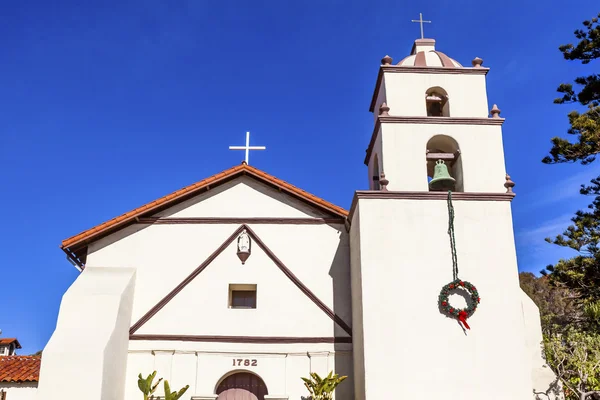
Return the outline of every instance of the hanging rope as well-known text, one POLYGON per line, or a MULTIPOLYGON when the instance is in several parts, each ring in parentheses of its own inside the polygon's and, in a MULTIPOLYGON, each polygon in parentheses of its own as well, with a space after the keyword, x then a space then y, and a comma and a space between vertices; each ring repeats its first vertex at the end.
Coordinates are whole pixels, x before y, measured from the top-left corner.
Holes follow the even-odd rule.
POLYGON ((452 256, 453 276, 453 280, 458 280, 458 267, 455 236, 454 225, 454 208, 452 202, 452 192, 450 189, 448 192, 448 199, 447 199, 449 219, 448 229, 448 233, 450 240, 452 256))

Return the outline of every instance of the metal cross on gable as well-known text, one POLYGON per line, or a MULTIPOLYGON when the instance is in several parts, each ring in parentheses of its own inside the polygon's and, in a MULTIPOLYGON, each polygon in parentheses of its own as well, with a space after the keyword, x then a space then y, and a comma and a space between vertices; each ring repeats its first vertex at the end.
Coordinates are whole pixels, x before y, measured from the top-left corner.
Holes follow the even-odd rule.
POLYGON ((431 23, 432 21, 423 20, 423 17, 421 12, 420 15, 420 19, 418 20, 410 20, 414 23, 418 22, 419 24, 420 22, 421 38, 422 39, 424 38, 424 34, 423 23, 431 23))
POLYGON ((264 146, 250 146, 250 132, 246 132, 246 142, 245 146, 229 146, 230 151, 231 150, 245 150, 245 161, 249 166, 249 151, 252 150, 264 150, 267 148, 264 146))

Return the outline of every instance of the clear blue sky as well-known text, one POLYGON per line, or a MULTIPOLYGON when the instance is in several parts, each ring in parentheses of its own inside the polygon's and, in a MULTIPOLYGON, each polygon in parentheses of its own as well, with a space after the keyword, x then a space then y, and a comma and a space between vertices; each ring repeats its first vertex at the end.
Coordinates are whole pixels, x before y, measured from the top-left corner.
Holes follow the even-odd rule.
POLYGON ((513 210, 520 269, 537 271, 565 253, 543 241, 545 236, 559 232, 583 201, 577 193, 578 185, 600 172, 596 165, 583 168, 575 165, 547 166, 539 162, 548 150, 550 136, 566 134, 568 106, 552 105, 557 85, 585 71, 597 72, 597 63, 585 68, 563 60, 557 46, 572 40, 574 30, 599 11, 590 0, 576 0, 566 4, 516 1, 488 2, 458 0, 437 2, 320 0, 304 1, 272 1, 140 0, 91 2, 35 0, 3 3, 0 21, 1 74, 0 141, 0 202, 3 212, 0 234, 1 304, 0 328, 5 336, 18 336, 24 347, 20 355, 43 349, 54 328, 61 296, 78 275, 59 248, 61 240, 165 194, 239 163, 243 153, 229 151, 226 147, 243 143, 245 130, 251 130, 253 144, 267 145, 267 151, 253 153, 251 164, 344 207, 350 206, 353 191, 367 187, 367 174, 363 159, 372 129, 372 117, 368 110, 380 60, 386 53, 398 60, 407 55, 420 28, 409 21, 422 13, 434 23, 426 26, 426 36, 437 39, 437 48, 466 65, 477 55, 491 68, 487 81, 489 100, 502 108, 507 169, 517 184, 513 210))

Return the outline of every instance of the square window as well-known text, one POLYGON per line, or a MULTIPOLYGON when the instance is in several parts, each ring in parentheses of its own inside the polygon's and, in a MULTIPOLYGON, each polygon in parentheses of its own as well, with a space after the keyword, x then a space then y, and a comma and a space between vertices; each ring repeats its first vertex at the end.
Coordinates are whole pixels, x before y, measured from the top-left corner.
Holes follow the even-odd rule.
POLYGON ((257 305, 256 284, 229 284, 229 308, 240 309, 255 309, 257 305))

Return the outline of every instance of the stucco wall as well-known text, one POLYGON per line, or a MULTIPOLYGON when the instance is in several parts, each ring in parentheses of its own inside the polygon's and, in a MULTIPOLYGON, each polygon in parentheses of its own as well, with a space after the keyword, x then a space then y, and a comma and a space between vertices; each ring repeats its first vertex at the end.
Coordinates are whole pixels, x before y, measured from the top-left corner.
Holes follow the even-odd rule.
POLYGON ((35 400, 37 393, 37 382, 15 383, 7 383, 3 382, 5 383, 0 383, 0 392, 6 392, 6 400, 35 400))
MULTIPOLYGON (((337 392, 337 399, 353 399, 353 384, 350 371, 352 362, 351 344, 330 345, 310 344, 287 345, 241 344, 217 344, 178 342, 140 342, 136 341, 131 343, 128 366, 126 400, 136 400, 139 396, 137 385, 137 376, 140 372, 145 377, 154 370, 158 371, 157 376, 168 379, 173 390, 190 385, 186 395, 208 396, 214 394, 217 387, 223 378, 234 372, 250 372, 261 377, 266 384, 269 394, 300 400, 300 396, 308 396, 300 377, 308 377, 311 372, 317 372, 322 376, 332 370, 343 375, 350 375, 349 379, 342 384, 337 392), (256 366, 237 366, 237 359, 256 361, 256 366)), ((161 385, 159 394, 163 393, 161 385)))
MULTIPOLYGON (((331 337, 348 335, 312 301, 296 287, 254 241, 250 257, 243 266, 236 255, 236 243, 233 242, 200 274, 151 319, 135 333, 142 334, 291 337, 331 337), (228 307, 229 284, 257 284, 257 309, 232 309, 228 307)), ((248 358, 243 354, 248 353, 262 360, 256 371, 265 381, 271 394, 288 394, 292 399, 306 394, 299 376, 309 376, 310 366, 327 354, 321 372, 328 368, 352 375, 351 345, 317 344, 286 344, 272 345, 208 343, 188 342, 130 341, 127 381, 129 399, 137 392, 137 376, 140 372, 146 375, 156 368, 162 376, 170 376, 174 386, 193 385, 193 394, 212 394, 217 381, 225 374, 240 367, 231 366, 232 358, 248 358), (307 352, 316 353, 308 358, 307 352)), ((241 224, 188 224, 133 226, 91 245, 87 261, 88 266, 132 267, 136 269, 136 289, 133 304, 132 325, 182 281, 227 239, 241 224)), ((349 247, 348 236, 343 225, 248 224, 270 250, 328 307, 350 326, 352 322, 350 292, 349 247)), ((307 205, 249 178, 240 178, 161 213, 161 217, 256 217, 305 218, 326 216, 307 205)), ((344 384, 352 391, 353 383, 351 378, 344 384)))
MULTIPOLYGON (((510 202, 455 201, 455 225, 460 277, 475 284, 481 295, 481 305, 469 321, 472 330, 463 331, 458 322, 439 313, 437 300, 441 288, 452 280, 452 266, 448 234, 448 214, 446 201, 430 200, 426 201, 362 199, 358 204, 360 220, 360 262, 363 314, 362 320, 354 320, 355 330, 363 329, 364 360, 366 397, 370 399, 389 398, 389 371, 394 371, 395 383, 402 388, 402 397, 411 398, 478 399, 497 399, 530 400, 532 393, 530 356, 527 352, 510 206, 510 202)), ((461 301, 452 297, 454 304, 462 307, 461 301)))
POLYGON ((57 326, 44 350, 40 369, 39 398, 45 400, 76 400, 85 398, 91 400, 121 400, 124 392, 125 368, 127 360, 128 332, 131 321, 131 306, 133 301, 135 282, 135 270, 131 268, 92 267, 88 265, 63 296, 58 317, 57 326))
MULTIPOLYGON (((425 94, 428 89, 434 87, 440 87, 446 91, 448 95, 450 117, 479 117, 484 118, 489 115, 485 75, 465 74, 397 73, 389 71, 385 73, 385 90, 387 104, 390 108, 390 115, 401 116, 427 116, 425 94)), ((373 111, 378 112, 378 108, 373 111)))
POLYGON ((381 159, 386 176, 389 181, 388 189, 395 191, 428 191, 426 157, 427 144, 434 135, 448 135, 458 143, 461 152, 460 156, 462 165, 464 192, 505 192, 505 166, 501 127, 488 125, 455 125, 433 124, 403 124, 385 123, 381 129, 383 155, 381 159))
POLYGON ((353 361, 354 379, 356 400, 365 400, 365 371, 364 348, 364 337, 363 333, 364 319, 362 303, 361 251, 360 238, 360 211, 358 208, 354 213, 352 217, 350 233, 351 275, 352 305, 353 321, 361 321, 353 324, 353 361))

